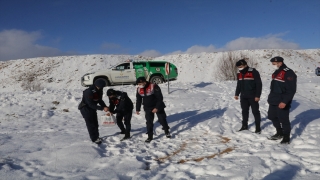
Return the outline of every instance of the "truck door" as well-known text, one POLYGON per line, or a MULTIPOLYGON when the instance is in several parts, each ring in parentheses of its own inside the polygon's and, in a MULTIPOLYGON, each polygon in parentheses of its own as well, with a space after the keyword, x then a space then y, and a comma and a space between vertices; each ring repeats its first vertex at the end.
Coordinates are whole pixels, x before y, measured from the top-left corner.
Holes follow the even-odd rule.
POLYGON ((130 77, 130 82, 135 83, 136 81, 136 70, 135 70, 133 62, 130 62, 130 71, 127 72, 130 77))
POLYGON ((130 69, 130 63, 128 62, 129 63, 124 63, 120 64, 113 69, 112 70, 111 77, 113 82, 116 83, 128 83, 133 81, 132 78, 133 80, 132 76, 135 77, 134 73, 134 69, 130 69))
POLYGON ((134 62, 133 65, 134 66, 136 79, 140 77, 144 77, 147 78, 148 76, 148 69, 146 67, 146 62, 134 62))

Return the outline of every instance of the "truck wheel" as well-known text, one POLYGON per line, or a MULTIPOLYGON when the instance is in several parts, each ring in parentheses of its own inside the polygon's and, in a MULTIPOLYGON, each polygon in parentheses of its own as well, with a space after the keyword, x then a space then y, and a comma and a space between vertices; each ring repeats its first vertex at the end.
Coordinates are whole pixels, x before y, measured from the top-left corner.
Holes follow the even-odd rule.
POLYGON ((153 76, 152 78, 151 76, 150 82, 155 84, 159 84, 163 83, 163 79, 159 76, 153 76))
POLYGON ((105 78, 97 78, 94 82, 94 84, 97 80, 101 80, 105 81, 106 85, 106 86, 110 86, 110 85, 109 81, 105 78))

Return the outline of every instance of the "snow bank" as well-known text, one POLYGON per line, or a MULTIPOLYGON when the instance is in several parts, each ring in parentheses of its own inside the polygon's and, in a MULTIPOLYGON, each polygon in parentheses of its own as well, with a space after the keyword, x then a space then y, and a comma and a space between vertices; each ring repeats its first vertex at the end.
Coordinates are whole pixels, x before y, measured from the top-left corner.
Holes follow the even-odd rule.
MULTIPOLYGON (((320 179, 320 133, 320 77, 314 75, 314 68, 320 64, 319 50, 257 50, 259 51, 247 51, 261 63, 260 70, 262 77, 263 87, 260 105, 262 134, 251 133, 255 130, 253 117, 250 112, 249 131, 237 132, 241 125, 241 113, 240 102, 233 99, 236 82, 230 81, 223 82, 213 81, 215 73, 215 64, 223 53, 208 53, 175 55, 156 58, 168 60, 179 67, 179 79, 171 83, 170 94, 168 94, 166 84, 160 85, 164 95, 164 100, 167 106, 166 110, 172 138, 167 140, 160 124, 155 117, 154 139, 149 145, 143 142, 147 138, 144 115, 132 115, 132 138, 127 141, 119 141, 124 136, 118 134, 118 127, 100 127, 100 134, 104 143, 98 146, 90 142, 85 123, 77 108, 84 88, 80 86, 79 79, 86 72, 101 69, 133 57, 128 56, 97 55, 42 58, 1 62, 0 121, 0 179, 120 179, 147 180, 170 179, 210 179, 233 180, 262 179, 266 180, 283 179, 308 180, 320 179), (278 141, 269 141, 266 137, 274 134, 275 130, 267 116, 268 105, 266 100, 269 92, 271 69, 269 58, 279 55, 283 56, 287 65, 298 73, 298 91, 293 100, 290 116, 292 128, 290 145, 280 145, 278 141), (29 71, 38 73, 43 90, 32 92, 21 90, 21 74, 29 71)), ((112 87, 127 92, 129 96, 135 103, 135 87, 130 85, 112 87)), ((104 114, 99 110, 98 117, 104 114)), ((104 101, 109 102, 105 96, 104 101)))
MULTIPOLYGON (((83 56, 68 56, 41 58, 24 59, 1 62, 0 67, 1 73, 0 80, 0 87, 2 87, 2 91, 7 91, 13 88, 16 90, 20 89, 23 82, 23 78, 27 75, 33 74, 37 77, 37 81, 40 82, 41 86, 47 88, 62 88, 73 89, 82 88, 80 82, 80 78, 86 73, 108 68, 116 64, 123 62, 128 59, 146 60, 151 58, 139 56, 121 55, 87 55, 83 56)), ((314 49, 312 50, 250 50, 234 51, 235 54, 242 54, 257 61, 260 64, 258 69, 261 73, 263 78, 268 79, 273 70, 269 60, 275 56, 281 56, 285 59, 285 63, 296 72, 299 76, 303 76, 314 73, 315 68, 320 66, 320 49, 314 49)), ((226 52, 217 52, 215 53, 180 54, 158 57, 157 60, 165 60, 173 63, 177 65, 179 74, 177 82, 209 82, 216 81, 217 63, 226 52)))

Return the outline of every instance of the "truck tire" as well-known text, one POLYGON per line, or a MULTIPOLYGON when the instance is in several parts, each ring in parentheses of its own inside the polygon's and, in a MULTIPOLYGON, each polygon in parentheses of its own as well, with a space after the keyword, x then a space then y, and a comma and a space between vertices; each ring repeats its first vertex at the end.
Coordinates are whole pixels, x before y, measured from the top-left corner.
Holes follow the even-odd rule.
POLYGON ((155 84, 159 84, 163 83, 163 78, 159 76, 152 76, 150 80, 150 82, 155 84))
POLYGON ((100 79, 104 81, 105 81, 106 85, 106 87, 109 86, 110 86, 110 85, 109 81, 105 78, 98 78, 94 80, 94 84, 97 80, 101 80, 100 79))

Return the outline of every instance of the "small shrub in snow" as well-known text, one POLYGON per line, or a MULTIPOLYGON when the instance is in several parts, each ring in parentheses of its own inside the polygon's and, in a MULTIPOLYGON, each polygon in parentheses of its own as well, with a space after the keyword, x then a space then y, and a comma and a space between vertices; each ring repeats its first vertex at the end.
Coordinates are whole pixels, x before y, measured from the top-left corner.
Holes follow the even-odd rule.
POLYGON ((21 85, 21 86, 23 90, 34 91, 32 92, 36 91, 40 91, 44 89, 41 85, 42 84, 38 81, 30 81, 32 82, 23 81, 21 85))
POLYGON ((60 104, 60 102, 56 101, 51 102, 56 105, 60 104))
POLYGON ((39 76, 33 71, 29 70, 29 71, 22 73, 17 79, 17 81, 21 81, 21 86, 23 90, 34 91, 38 91, 43 90, 43 86, 42 88, 41 84, 37 78, 39 76))
POLYGON ((47 79, 48 83, 50 83, 54 82, 54 78, 50 77, 52 78, 47 79))
POLYGON ((219 59, 218 65, 216 73, 217 78, 222 81, 235 80, 237 80, 237 77, 238 69, 235 64, 236 64, 237 61, 241 59, 245 59, 246 60, 249 67, 258 68, 258 61, 254 58, 244 54, 240 52, 241 53, 231 52, 231 51, 223 54, 221 59, 219 59))

